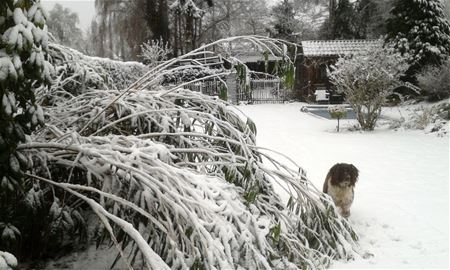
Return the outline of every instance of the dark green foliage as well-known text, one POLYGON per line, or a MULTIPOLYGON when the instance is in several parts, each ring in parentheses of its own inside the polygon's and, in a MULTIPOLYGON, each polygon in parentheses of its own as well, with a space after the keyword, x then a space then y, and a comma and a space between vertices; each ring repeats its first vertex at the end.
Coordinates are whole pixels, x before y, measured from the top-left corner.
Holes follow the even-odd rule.
MULTIPOLYGON (((76 240, 83 240, 86 236, 86 225, 84 220, 79 212, 70 206, 75 202, 69 199, 65 201, 61 202, 58 198, 53 196, 52 190, 45 186, 34 184, 30 189, 31 182, 26 180, 24 189, 28 192, 17 192, 13 196, 11 193, 0 196, 2 206, 2 210, 0 214, 0 249, 10 251, 22 259, 31 259, 50 256, 54 256, 66 252, 71 249, 76 240), (9 202, 14 201, 14 206, 9 202)), ((58 192, 57 196, 64 197, 64 194, 58 192)))
POLYGON ((222 100, 226 101, 228 100, 228 96, 226 87, 224 86, 223 85, 220 89, 219 98, 222 100))
MULTIPOLYGON (((20 29, 30 24, 32 29, 38 33, 43 35, 43 26, 41 20, 28 21, 24 16, 21 7, 25 10, 31 9, 35 1, 18 1, 16 4, 11 0, 1 2, 0 9, 0 33, 2 37, 0 41, 0 127, 0 149, 2 149, 0 156, 0 180, 3 187, 19 186, 21 181, 21 169, 26 168, 26 162, 21 164, 15 151, 17 144, 25 141, 25 135, 30 133, 39 125, 43 123, 42 109, 36 103, 32 88, 44 83, 50 79, 45 73, 49 71, 49 67, 45 61, 47 45, 46 37, 36 38, 25 34, 32 34, 20 29), (25 18, 19 22, 18 18, 25 18)), ((35 11, 36 15, 41 12, 39 8, 35 11)))
POLYGON ((274 243, 277 244, 280 238, 281 230, 281 226, 279 222, 278 224, 270 229, 270 235, 274 243))
MULTIPOLYGON (((17 1, 8 0, 1 2, 0 7, 0 125, 0 223, 0 234, 2 238, 0 242, 0 250, 16 251, 19 245, 21 233, 18 229, 16 211, 25 197, 25 192, 22 180, 22 171, 28 168, 30 164, 29 160, 20 153, 16 152, 17 145, 21 142, 25 142, 25 136, 29 134, 39 125, 43 123, 42 109, 36 104, 33 88, 47 82, 49 78, 44 75, 50 70, 45 61, 47 45, 46 35, 34 38, 31 31, 28 32, 22 29, 27 26, 38 34, 43 34, 42 14, 40 9, 34 9, 34 16, 30 22, 22 12, 30 9, 35 3, 31 1, 17 1)), ((31 11, 28 17, 32 16, 31 11)))
POLYGON ((393 43, 396 49, 403 54, 409 54, 411 57, 410 61, 411 67, 406 73, 410 79, 422 68, 429 65, 439 65, 450 53, 450 24, 443 12, 443 3, 439 0, 429 0, 425 1, 417 0, 398 0, 394 2, 394 6, 391 12, 391 17, 387 23, 387 32, 386 43, 393 43))
POLYGON ((282 67, 282 71, 280 75, 283 81, 283 85, 287 88, 290 89, 292 89, 295 83, 295 68, 294 64, 290 63, 284 63, 282 67))
POLYGON ((48 61, 48 39, 45 27, 45 17, 38 1, 28 0, 7 0, 0 3, 0 139, 0 250, 10 251, 21 258, 39 257, 46 255, 48 251, 58 252, 62 246, 67 243, 67 237, 77 230, 81 233, 84 221, 79 213, 69 207, 69 201, 60 202, 56 195, 47 187, 42 187, 29 180, 25 181, 22 174, 31 168, 33 163, 31 159, 24 153, 16 150, 19 144, 26 142, 26 137, 45 122, 42 108, 38 105, 34 93, 38 87, 43 91, 50 84, 53 68, 48 61))

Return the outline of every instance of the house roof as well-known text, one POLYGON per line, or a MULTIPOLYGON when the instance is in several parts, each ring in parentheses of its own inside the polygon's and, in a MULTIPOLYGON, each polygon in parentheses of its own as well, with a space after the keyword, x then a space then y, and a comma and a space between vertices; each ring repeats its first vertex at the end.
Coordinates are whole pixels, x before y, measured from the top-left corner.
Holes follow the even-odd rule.
POLYGON ((305 41, 301 42, 303 49, 303 53, 306 57, 323 56, 340 56, 354 54, 375 47, 381 46, 383 41, 378 39, 376 40, 327 40, 305 41))

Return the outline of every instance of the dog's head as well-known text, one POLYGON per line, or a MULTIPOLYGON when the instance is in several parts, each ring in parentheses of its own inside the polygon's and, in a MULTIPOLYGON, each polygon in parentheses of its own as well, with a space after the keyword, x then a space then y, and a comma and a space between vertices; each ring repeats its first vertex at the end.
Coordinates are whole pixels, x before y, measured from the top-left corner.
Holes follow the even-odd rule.
POLYGON ((332 185, 343 187, 354 186, 357 181, 359 173, 358 169, 353 165, 351 164, 342 163, 338 163, 333 166, 330 170, 328 174, 329 177, 331 177, 330 181, 332 185))

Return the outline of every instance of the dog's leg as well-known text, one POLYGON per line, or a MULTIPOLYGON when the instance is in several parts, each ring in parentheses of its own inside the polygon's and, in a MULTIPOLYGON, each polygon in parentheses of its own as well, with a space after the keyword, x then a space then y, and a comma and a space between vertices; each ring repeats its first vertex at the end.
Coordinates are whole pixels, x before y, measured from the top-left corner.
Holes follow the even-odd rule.
POLYGON ((341 214, 344 218, 348 218, 350 215, 350 209, 348 208, 346 209, 342 209, 342 213, 341 214))
POLYGON ((354 187, 352 187, 351 192, 351 198, 347 201, 343 203, 341 207, 342 211, 342 215, 344 218, 348 218, 350 215, 350 208, 353 202, 354 198, 354 187))
POLYGON ((341 210, 341 214, 344 218, 348 218, 350 215, 350 211, 351 203, 346 204, 342 205, 341 210))

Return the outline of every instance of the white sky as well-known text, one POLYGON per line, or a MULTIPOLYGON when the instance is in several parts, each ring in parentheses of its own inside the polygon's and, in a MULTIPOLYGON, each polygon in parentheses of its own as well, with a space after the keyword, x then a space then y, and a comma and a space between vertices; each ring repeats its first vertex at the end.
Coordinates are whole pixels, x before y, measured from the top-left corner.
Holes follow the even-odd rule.
POLYGON ((95 15, 95 0, 75 0, 77 1, 69 0, 41 0, 42 6, 48 11, 50 11, 56 3, 60 4, 64 7, 66 7, 77 13, 80 20, 80 24, 78 25, 82 30, 86 31, 90 26, 92 20, 95 15))

